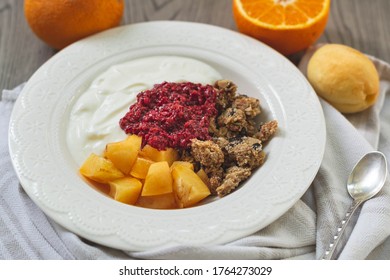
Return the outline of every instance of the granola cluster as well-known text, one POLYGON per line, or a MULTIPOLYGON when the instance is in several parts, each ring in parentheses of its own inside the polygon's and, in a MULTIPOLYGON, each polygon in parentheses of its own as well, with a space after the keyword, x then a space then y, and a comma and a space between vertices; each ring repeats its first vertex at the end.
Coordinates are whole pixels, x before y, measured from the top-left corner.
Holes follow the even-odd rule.
POLYGON ((277 130, 278 124, 276 119, 256 126, 255 118, 261 113, 260 103, 258 99, 237 93, 237 86, 232 82, 228 80, 218 80, 214 86, 218 93, 216 102, 218 113, 216 117, 212 118, 210 122, 209 131, 213 138, 210 140, 203 140, 193 139, 191 143, 190 149, 182 152, 182 160, 189 161, 195 164, 197 170, 203 169, 208 176, 208 180, 207 184, 212 194, 222 197, 232 192, 243 181, 250 177, 253 171, 257 168, 262 165, 265 159, 265 154, 263 150, 263 143, 267 142, 277 130))

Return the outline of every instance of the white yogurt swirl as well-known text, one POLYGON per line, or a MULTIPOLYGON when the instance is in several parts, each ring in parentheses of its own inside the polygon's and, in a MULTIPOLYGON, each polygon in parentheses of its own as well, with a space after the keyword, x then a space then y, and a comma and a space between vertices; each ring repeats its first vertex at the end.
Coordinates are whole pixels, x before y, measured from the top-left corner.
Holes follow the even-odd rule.
POLYGON ((112 142, 120 141, 125 139, 126 135, 119 126, 119 120, 125 115, 128 110, 130 105, 136 101, 136 95, 140 92, 152 88, 154 84, 158 84, 165 81, 170 82, 189 82, 207 84, 212 84, 217 80, 222 78, 220 74, 213 68, 206 63, 190 58, 174 56, 155 56, 149 57, 141 58, 124 63, 112 66, 93 80, 89 88, 81 94, 71 110, 67 134, 67 143, 70 151, 73 157, 80 166, 92 152, 100 155, 104 150, 106 144, 112 142))

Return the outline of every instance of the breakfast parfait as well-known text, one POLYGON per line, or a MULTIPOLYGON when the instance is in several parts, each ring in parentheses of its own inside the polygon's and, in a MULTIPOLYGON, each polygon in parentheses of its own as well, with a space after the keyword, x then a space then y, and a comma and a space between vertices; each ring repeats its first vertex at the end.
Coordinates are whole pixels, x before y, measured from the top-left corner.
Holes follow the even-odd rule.
POLYGON ((83 162, 79 170, 84 177, 98 184, 108 186, 110 196, 117 201, 142 207, 158 209, 171 209, 191 207, 197 205, 208 196, 223 197, 231 193, 257 169, 265 162, 263 146, 277 132, 278 122, 274 120, 258 124, 255 120, 261 112, 260 100, 238 93, 236 84, 229 80, 220 79, 212 84, 185 82, 167 82, 157 83, 151 88, 137 93, 135 101, 118 121, 120 129, 128 135, 122 140, 106 143, 104 151, 100 154, 92 152, 83 162))

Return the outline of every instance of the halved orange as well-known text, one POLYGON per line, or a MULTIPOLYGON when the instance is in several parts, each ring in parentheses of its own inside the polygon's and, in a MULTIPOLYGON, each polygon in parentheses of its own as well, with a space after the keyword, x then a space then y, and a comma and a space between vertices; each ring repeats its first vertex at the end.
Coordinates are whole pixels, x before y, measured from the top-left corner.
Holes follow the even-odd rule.
POLYGON ((265 43, 285 55, 291 54, 305 49, 315 42, 321 35, 325 29, 328 18, 330 6, 330 0, 233 0, 233 11, 238 30, 265 43))

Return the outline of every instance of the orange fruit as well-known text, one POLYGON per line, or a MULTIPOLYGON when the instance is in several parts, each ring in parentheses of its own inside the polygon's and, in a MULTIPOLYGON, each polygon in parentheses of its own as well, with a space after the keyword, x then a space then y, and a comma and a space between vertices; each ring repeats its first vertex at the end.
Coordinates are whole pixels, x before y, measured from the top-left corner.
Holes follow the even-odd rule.
POLYGON ((237 27, 240 32, 255 38, 267 44, 284 55, 288 55, 305 49, 314 43, 321 35, 325 29, 328 18, 330 6, 330 0, 233 0, 233 12, 237 27))
POLYGON ((124 4, 123 0, 29 0, 25 0, 24 5, 24 9, 25 17, 29 25, 35 34, 47 44, 56 49, 61 49, 78 40, 93 34, 119 25, 123 14, 124 4))

